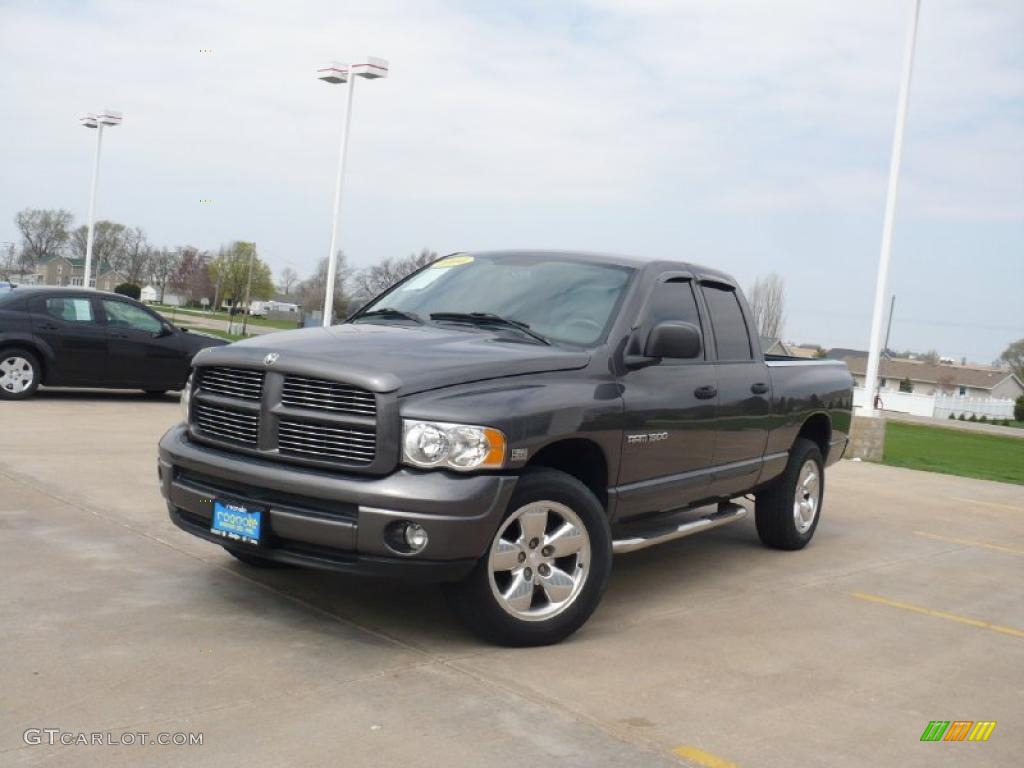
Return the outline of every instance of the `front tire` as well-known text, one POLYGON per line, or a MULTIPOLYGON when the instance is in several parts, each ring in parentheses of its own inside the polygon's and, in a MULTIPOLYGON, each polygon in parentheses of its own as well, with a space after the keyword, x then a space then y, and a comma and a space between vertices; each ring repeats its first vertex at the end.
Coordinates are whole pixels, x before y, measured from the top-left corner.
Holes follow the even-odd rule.
POLYGON ((808 544, 813 536, 820 519, 824 492, 824 464, 821 452, 816 443, 804 438, 797 438, 792 449, 785 471, 768 486, 756 494, 755 514, 757 531, 762 542, 769 547, 786 550, 799 550, 808 544))
POLYGON ((605 510, 592 492, 576 478, 557 470, 537 468, 528 470, 518 482, 503 519, 487 551, 470 574, 461 582, 445 585, 446 595, 454 611, 481 637, 497 644, 515 647, 548 645, 561 641, 581 627, 595 610, 606 588, 612 561, 611 534, 605 510))
POLYGON ((38 358, 33 353, 21 348, 11 348, 0 351, 0 399, 18 400, 30 398, 35 392, 40 384, 42 371, 38 358))

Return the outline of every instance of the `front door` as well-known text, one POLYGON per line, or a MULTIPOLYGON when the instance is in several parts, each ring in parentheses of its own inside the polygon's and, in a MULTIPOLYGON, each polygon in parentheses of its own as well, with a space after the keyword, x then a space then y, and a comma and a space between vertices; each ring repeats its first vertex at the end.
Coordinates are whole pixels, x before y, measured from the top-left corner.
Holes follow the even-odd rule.
MULTIPOLYGON (((626 419, 619 481, 617 515, 621 517, 672 509, 707 496, 714 450, 717 396, 715 366, 702 355, 692 360, 664 359, 658 364, 627 372, 622 379, 626 419)), ((655 286, 645 309, 643 320, 631 343, 640 346, 655 325, 667 321, 684 321, 702 327, 691 279, 664 275, 655 286)))
POLYGON ((168 331, 164 323, 157 316, 134 304, 116 299, 103 299, 102 304, 106 322, 109 350, 108 382, 111 386, 167 389, 179 387, 185 380, 187 368, 182 349, 182 341, 179 334, 168 331))
POLYGON ((53 351, 53 359, 48 364, 44 384, 61 385, 101 386, 107 362, 107 342, 104 328, 99 321, 96 302, 88 296, 57 296, 35 298, 31 305, 31 321, 33 332, 53 351))
POLYGON ((704 282, 701 289, 713 330, 717 358, 716 369, 718 392, 718 429, 714 454, 715 474, 711 484, 715 495, 723 496, 746 490, 753 486, 759 474, 766 445, 770 415, 770 382, 766 365, 752 346, 751 335, 735 289, 724 284, 704 282))

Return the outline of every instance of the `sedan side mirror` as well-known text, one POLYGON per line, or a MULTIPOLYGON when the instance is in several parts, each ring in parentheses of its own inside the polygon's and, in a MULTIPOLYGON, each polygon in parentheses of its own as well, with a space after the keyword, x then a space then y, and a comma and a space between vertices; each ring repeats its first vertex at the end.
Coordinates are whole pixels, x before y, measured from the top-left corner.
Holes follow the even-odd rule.
POLYGON ((157 338, 162 338, 171 335, 175 332, 175 327, 170 324, 165 322, 161 325, 161 330, 153 335, 157 338))
POLYGON ((644 356, 652 358, 666 358, 689 359, 698 357, 702 350, 702 337, 700 329, 692 323, 670 321, 660 323, 651 330, 644 349, 644 356))

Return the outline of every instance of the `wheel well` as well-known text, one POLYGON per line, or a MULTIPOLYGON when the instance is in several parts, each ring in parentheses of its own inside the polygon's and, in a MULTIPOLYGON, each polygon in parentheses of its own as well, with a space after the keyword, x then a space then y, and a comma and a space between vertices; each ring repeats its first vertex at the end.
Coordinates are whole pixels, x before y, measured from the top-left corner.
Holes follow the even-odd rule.
POLYGON ((32 342, 16 340, 9 340, 11 341, 0 342, 0 353, 10 349, 23 349, 34 354, 40 365, 40 381, 45 382, 48 372, 48 366, 46 358, 42 350, 32 342))
POLYGON ((808 418, 802 426, 797 437, 802 437, 810 440, 817 444, 821 452, 823 459, 827 458, 830 445, 831 433, 831 424, 828 416, 822 413, 817 413, 808 418))
POLYGON ((545 446, 529 461, 527 466, 542 466, 563 471, 584 483, 595 495, 606 510, 607 502, 608 471, 606 458, 601 448, 595 443, 585 439, 567 439, 545 446))

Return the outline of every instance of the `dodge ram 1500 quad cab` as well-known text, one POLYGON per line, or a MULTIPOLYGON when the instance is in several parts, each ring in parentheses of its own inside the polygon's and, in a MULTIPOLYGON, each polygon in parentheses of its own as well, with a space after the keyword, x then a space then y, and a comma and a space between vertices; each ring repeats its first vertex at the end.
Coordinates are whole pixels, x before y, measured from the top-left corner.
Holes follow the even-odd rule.
POLYGON ((745 298, 734 280, 723 273, 688 263, 557 252, 461 253, 439 259, 395 285, 338 325, 270 334, 199 353, 183 401, 184 422, 168 431, 159 445, 159 474, 173 523, 253 566, 287 564, 443 582, 453 608, 480 636, 505 645, 538 645, 560 641, 580 627, 595 610, 608 582, 613 556, 741 520, 748 510, 733 500, 753 494, 757 535, 767 546, 796 551, 809 543, 821 518, 826 469, 845 451, 852 410, 852 379, 843 362, 765 357, 745 298))

